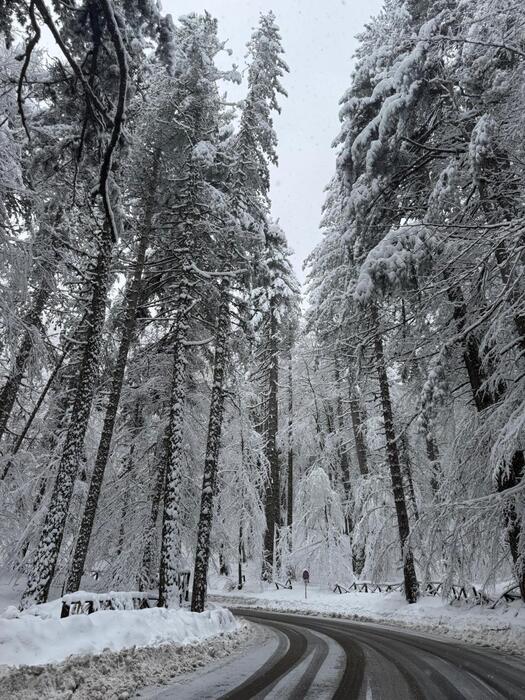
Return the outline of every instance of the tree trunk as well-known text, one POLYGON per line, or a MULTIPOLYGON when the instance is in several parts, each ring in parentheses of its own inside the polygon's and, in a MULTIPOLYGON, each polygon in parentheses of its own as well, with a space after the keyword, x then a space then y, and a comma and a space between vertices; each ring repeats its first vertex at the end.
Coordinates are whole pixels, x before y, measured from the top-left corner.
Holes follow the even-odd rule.
MULTIPOLYGON (((512 284, 511 275, 512 277, 512 266, 509 262, 509 258, 505 242, 501 241, 496 247, 495 252, 495 256, 498 266, 503 284, 507 285, 512 284)), ((517 312, 513 314, 514 325, 518 336, 521 349, 525 351, 525 314, 517 312)), ((517 289, 513 288, 510 294, 510 301, 520 306, 521 298, 523 294, 522 284, 517 289)))
POLYGON ((142 415, 142 405, 139 399, 135 404, 131 421, 131 426, 130 437, 131 439, 125 468, 118 478, 124 483, 124 496, 121 511, 119 534, 116 552, 118 559, 124 550, 124 546, 126 534, 126 523, 131 493, 133 486, 132 480, 135 465, 134 458, 136 447, 136 439, 143 424, 142 415))
MULTIPOLYGON (((485 385, 487 378, 480 355, 479 342, 474 333, 468 333, 464 339, 463 359, 469 379, 477 411, 482 411, 492 405, 495 401, 499 400, 504 392, 504 386, 496 387, 494 392, 490 392, 485 385)), ((458 284, 447 290, 448 297, 453 305, 453 315, 458 331, 462 332, 465 328, 467 311, 462 290, 458 284)))
POLYGON ((351 384, 349 386, 349 396, 351 419, 358 465, 360 474, 365 477, 368 473, 368 468, 367 451, 364 433, 364 427, 362 417, 362 413, 357 396, 351 384))
POLYGON ((412 475, 412 467, 410 459, 410 447, 406 431, 401 434, 400 443, 403 469, 402 469, 408 488, 409 499, 412 504, 413 512, 415 520, 419 521, 419 513, 412 475))
POLYGON ((145 529, 145 543, 142 560, 141 571, 139 578, 139 590, 150 590, 154 585, 153 567, 154 555, 155 532, 161 503, 163 498, 166 476, 168 456, 169 426, 162 434, 162 438, 158 440, 157 455, 157 471, 154 490, 152 496, 149 524, 145 529))
POLYGON ((98 361, 105 311, 112 246, 112 242, 108 231, 104 231, 93 276, 88 328, 86 333, 81 365, 76 386, 73 408, 64 447, 40 540, 34 558, 27 585, 21 601, 22 607, 27 607, 34 603, 44 603, 47 599, 59 554, 75 480, 83 448, 90 413, 98 367, 98 361))
POLYGON ((242 519, 239 526, 238 554, 238 590, 242 590, 244 581, 243 578, 242 568, 243 558, 243 530, 242 519))
MULTIPOLYGON (((129 352, 135 334, 137 310, 142 287, 142 279, 146 253, 151 231, 153 211, 152 197, 149 196, 145 213, 145 223, 140 236, 132 279, 126 297, 126 308, 122 333, 113 374, 111 389, 93 471, 71 565, 66 584, 66 592, 73 592, 79 589, 87 555, 104 475, 109 458, 111 446, 129 352)), ((153 179, 156 183, 158 166, 155 160, 153 179)))
POLYGON ((33 344, 33 334, 40 323, 40 318, 51 293, 51 289, 47 281, 43 280, 37 293, 31 309, 24 319, 25 330, 15 358, 14 365, 0 393, 0 442, 7 431, 7 424, 11 415, 22 381, 33 344))
POLYGON ((230 309, 229 278, 224 278, 221 283, 215 347, 213 379, 203 480, 195 559, 191 611, 196 612, 203 612, 205 603, 207 584, 207 577, 210 549, 210 542, 213 511, 213 500, 217 472, 223 416, 224 402, 224 384, 230 328, 230 309))
POLYGON ((439 455, 439 450, 433 434, 428 431, 425 440, 426 452, 430 464, 431 472, 430 483, 432 491, 434 495, 438 492, 441 480, 441 467, 439 455))
MULTIPOLYGON (((336 401, 337 425, 339 431, 341 435, 338 448, 341 472, 346 503, 345 514, 345 534, 349 536, 352 554, 352 569, 359 576, 364 568, 365 560, 365 549, 364 545, 357 547, 354 542, 353 530, 354 528, 354 522, 351 511, 354 501, 350 470, 350 461, 348 449, 345 443, 346 427, 344 419, 343 402, 339 391, 340 381, 340 374, 337 356, 334 356, 334 376, 336 387, 337 396, 336 401)), ((359 437, 361 441, 360 449, 364 449, 364 441, 359 428, 359 437)), ((366 461, 366 451, 364 457, 364 467, 367 472, 366 461)))
MULTIPOLYGON (((184 408, 186 392, 186 363, 184 345, 186 333, 186 324, 184 319, 178 319, 173 350, 173 362, 169 425, 168 454, 165 487, 163 519, 159 576, 159 607, 169 607, 178 601, 178 593, 176 589, 178 569, 180 565, 181 544, 180 539, 180 521, 181 517, 180 506, 182 482, 183 436, 184 408)), ((185 297, 182 287, 180 297, 185 297)))
POLYGON ((288 442, 287 465, 287 521, 289 544, 289 550, 292 551, 293 541, 292 533, 293 527, 293 512, 294 490, 294 453, 293 430, 293 380, 292 355, 290 350, 288 366, 288 419, 287 432, 288 442))
POLYGON ((265 448, 266 456, 270 471, 270 478, 267 486, 265 504, 266 528, 264 536, 263 567, 262 576, 263 580, 272 580, 276 573, 277 563, 275 559, 275 540, 277 529, 281 524, 280 501, 280 467, 277 446, 278 418, 278 380, 279 376, 278 359, 277 321, 273 299, 270 299, 268 347, 270 355, 269 362, 269 375, 265 448))
MULTIPOLYGON (((479 343, 474 334, 469 334, 465 339, 465 348, 463 356, 477 412, 481 412, 499 401, 505 392, 505 387, 502 382, 490 392, 484 385, 487 379, 479 352, 479 343)), ((520 556, 521 522, 521 515, 516 512, 515 503, 511 500, 506 503, 503 512, 504 526, 516 577, 522 599, 525 603, 525 557, 520 556)), ((498 492, 503 492, 519 483, 525 473, 525 458, 522 450, 516 450, 512 456, 509 467, 505 464, 501 464, 496 480, 498 492)), ((461 288, 457 285, 448 289, 448 296, 454 307, 453 317, 460 332, 466 326, 466 309, 461 288)))
MULTIPOLYGON (((505 531, 513 563, 514 571, 522 599, 525 603, 525 548, 522 543, 522 513, 517 511, 515 500, 511 497, 506 500, 503 510, 505 531)), ((502 465, 497 477, 497 490, 502 493, 507 490, 518 485, 523 479, 525 472, 525 463, 523 451, 515 451, 511 463, 507 469, 502 465)))
POLYGON ((336 357, 334 357, 334 377, 336 388, 336 408, 337 428, 341 436, 338 441, 338 448, 340 463, 341 474, 345 495, 348 502, 351 498, 352 494, 350 470, 350 462, 347 447, 344 440, 346 429, 343 412, 343 404, 341 396, 339 392, 340 378, 339 366, 336 357))
MULTIPOLYGON (((374 336, 374 345, 376 364, 379 382, 384 422, 384 429, 386 440, 387 453, 397 518, 399 535, 403 561, 404 589, 407 602, 416 603, 418 595, 418 586, 412 552, 409 544, 410 528, 402 477, 398 447, 395 432, 389 386, 385 363, 382 338, 377 329, 374 336)), ((376 308, 372 306, 372 322, 376 329, 378 328, 378 317, 376 308)))
MULTIPOLYGON (((522 521, 516 510, 516 503, 512 500, 508 500, 504 508, 504 523, 507 539, 522 600, 525 602, 525 548, 520 552, 520 542, 522 527, 522 521)), ((525 474, 525 460, 523 451, 517 450, 512 457, 511 464, 507 470, 503 465, 497 476, 497 488, 499 492, 503 492, 521 482, 525 474)), ((509 284, 511 273, 505 244, 503 240, 496 248, 495 255, 504 285, 509 284)), ((515 313, 513 317, 522 352, 525 348, 525 315, 521 313, 515 313)), ((511 297, 511 302, 519 302, 521 289, 513 290, 511 297)))
MULTIPOLYGON (((525 547, 520 552, 520 544, 522 525, 522 519, 516 511, 516 504, 512 498, 505 503, 503 516, 506 535, 522 600, 525 602, 525 547)), ((500 240, 495 249, 495 257, 502 281, 505 286, 511 285, 509 302, 520 308, 523 292, 522 277, 517 278, 514 282, 520 282, 519 287, 512 284, 513 266, 510 262, 505 240, 500 240)), ((508 202, 496 193, 492 193, 495 206, 491 204, 491 192, 487 191, 488 179, 483 178, 478 180, 478 186, 481 204, 489 222, 494 222, 502 218, 509 222, 514 215, 509 209, 508 202)), ((511 459, 510 465, 502 464, 496 477, 497 489, 501 493, 519 484, 525 475, 525 460, 523 451, 517 449, 511 459)), ((513 313, 514 324, 521 350, 525 350, 525 315, 518 310, 513 313)), ((493 177, 501 178, 501 164, 491 160, 484 163, 487 170, 492 170, 493 177)), ((504 160, 507 167, 510 161, 506 153, 504 160)))

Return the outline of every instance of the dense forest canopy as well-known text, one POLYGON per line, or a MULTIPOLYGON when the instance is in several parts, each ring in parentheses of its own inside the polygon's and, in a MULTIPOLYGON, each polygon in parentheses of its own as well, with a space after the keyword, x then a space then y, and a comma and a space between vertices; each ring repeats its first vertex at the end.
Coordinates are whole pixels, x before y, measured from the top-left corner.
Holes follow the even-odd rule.
POLYGON ((181 571, 192 571, 192 610, 203 611, 211 573, 242 589, 248 575, 267 582, 299 576, 305 566, 319 583, 402 580, 407 601, 415 603, 425 582, 473 583, 489 588, 497 581, 517 585, 525 601, 525 275, 525 80, 525 21, 519 0, 389 0, 361 34, 353 71, 339 105, 340 131, 334 139, 334 173, 326 189, 319 242, 305 262, 306 282, 302 291, 291 264, 286 232, 272 216, 269 173, 280 153, 273 118, 286 103, 286 62, 275 15, 264 13, 247 41, 246 67, 223 69, 225 43, 216 20, 207 13, 172 19, 152 0, 0 1, 0 495, 2 502, 0 561, 5 570, 26 581, 22 607, 85 588, 159 591, 159 606, 178 606, 181 571), (242 84, 243 99, 232 103, 226 91, 231 82, 242 84))

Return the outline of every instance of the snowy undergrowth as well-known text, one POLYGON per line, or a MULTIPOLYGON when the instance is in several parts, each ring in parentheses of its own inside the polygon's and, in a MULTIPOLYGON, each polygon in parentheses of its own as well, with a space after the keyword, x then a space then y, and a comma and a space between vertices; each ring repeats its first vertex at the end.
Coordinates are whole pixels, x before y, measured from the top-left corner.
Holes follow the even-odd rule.
POLYGON ((43 606, 39 606, 21 614, 11 607, 7 609, 0 621, 0 665, 16 666, 25 665, 38 665, 61 662, 71 655, 98 654, 106 650, 116 652, 135 647, 158 647, 164 644, 190 645, 220 634, 236 632, 239 624, 228 610, 218 608, 201 613, 193 613, 185 610, 156 608, 137 610, 98 611, 90 615, 73 615, 60 619, 60 604, 53 602, 43 606))
POLYGON ((518 601, 508 605, 503 604, 492 610, 485 606, 462 603, 451 603, 439 597, 423 596, 417 604, 408 605, 401 593, 360 593, 354 592, 340 595, 320 586, 308 586, 308 600, 304 600, 304 588, 301 582, 296 582, 293 590, 277 590, 261 585, 258 591, 221 591, 216 584, 213 600, 223 605, 254 608, 311 615, 318 615, 391 625, 449 637, 472 644, 488 646, 508 652, 525 655, 525 605, 518 601))
MULTIPOLYGON (((198 644, 164 644, 154 647, 128 649, 118 652, 107 651, 101 654, 91 654, 71 657, 62 663, 39 666, 24 666, 14 669, 4 668, 0 680, 0 697, 12 700, 109 700, 126 700, 134 695, 135 691, 146 686, 167 684, 180 674, 193 671, 213 661, 227 656, 240 649, 252 635, 250 625, 238 625, 235 631, 216 636, 198 644)), ((105 613, 95 613, 91 616, 105 613)))

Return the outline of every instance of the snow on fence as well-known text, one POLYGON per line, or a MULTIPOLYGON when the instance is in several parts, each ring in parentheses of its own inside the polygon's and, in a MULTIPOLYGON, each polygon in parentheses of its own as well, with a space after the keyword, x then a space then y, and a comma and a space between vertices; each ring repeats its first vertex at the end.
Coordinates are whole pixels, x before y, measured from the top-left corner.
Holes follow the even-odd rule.
POLYGON ((338 583, 337 582, 334 588, 334 592, 339 592, 340 594, 347 593, 353 590, 360 592, 386 592, 401 591, 403 588, 403 583, 385 583, 363 582, 355 582, 348 587, 346 587, 338 583))
MULTIPOLYGON (((492 604, 491 607, 495 607, 502 599, 508 602, 519 599, 518 585, 512 587, 503 592, 496 600, 492 599, 483 591, 478 589, 474 586, 467 586, 459 584, 453 584, 448 587, 447 595, 455 600, 470 600, 474 599, 476 603, 488 604, 492 604)), ((362 582, 354 582, 348 587, 338 583, 335 584, 333 591, 341 594, 350 593, 351 591, 371 593, 378 592, 386 592, 403 591, 404 582, 388 582, 380 583, 366 581, 362 582)), ((443 593, 444 589, 444 582, 426 582, 424 589, 424 593, 428 595, 435 596, 443 593)), ((422 586, 418 581, 418 586, 421 591, 422 586)))
MULTIPOLYGON (((89 614, 101 610, 140 610, 158 606, 158 594, 150 592, 130 592, 114 591, 106 593, 97 593, 80 591, 72 594, 67 594, 62 597, 61 618, 77 614, 89 614)), ((190 572, 186 570, 177 573, 177 584, 179 592, 179 605, 189 601, 189 592, 190 572)))
POLYGON ((75 593, 65 595, 61 598, 62 604, 60 617, 63 618, 78 614, 89 614, 101 610, 134 610, 145 609, 158 606, 158 595, 153 593, 137 592, 122 592, 96 593, 79 591, 75 593))

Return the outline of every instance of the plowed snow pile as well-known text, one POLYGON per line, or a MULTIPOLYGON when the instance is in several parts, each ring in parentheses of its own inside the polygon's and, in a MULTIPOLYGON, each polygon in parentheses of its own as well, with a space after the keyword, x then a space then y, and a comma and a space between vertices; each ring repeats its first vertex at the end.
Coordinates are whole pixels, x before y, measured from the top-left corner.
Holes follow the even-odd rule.
MULTIPOLYGON (((177 675, 191 671, 216 659, 230 655, 251 637, 249 625, 238 623, 228 610, 215 608, 202 613, 154 608, 142 610, 101 610, 88 615, 80 614, 60 619, 62 599, 37 606, 21 613, 12 605, 0 617, 0 698, 18 700, 127 700, 139 687, 168 683, 177 675)), ((73 598, 97 602, 98 594, 78 593, 73 598)), ((112 594, 124 604, 125 594, 112 594)))
POLYGON ((21 615, 13 608, 9 608, 0 620, 0 665, 18 666, 23 665, 39 665, 59 662, 72 655, 98 654, 106 650, 119 651, 136 647, 156 647, 167 643, 183 645, 193 644, 220 634, 234 632, 239 626, 229 610, 219 608, 200 613, 193 613, 178 609, 170 610, 158 608, 139 610, 98 611, 88 615, 75 615, 62 619, 58 617, 59 607, 40 606, 44 614, 55 613, 49 618, 34 614, 35 608, 21 615))

